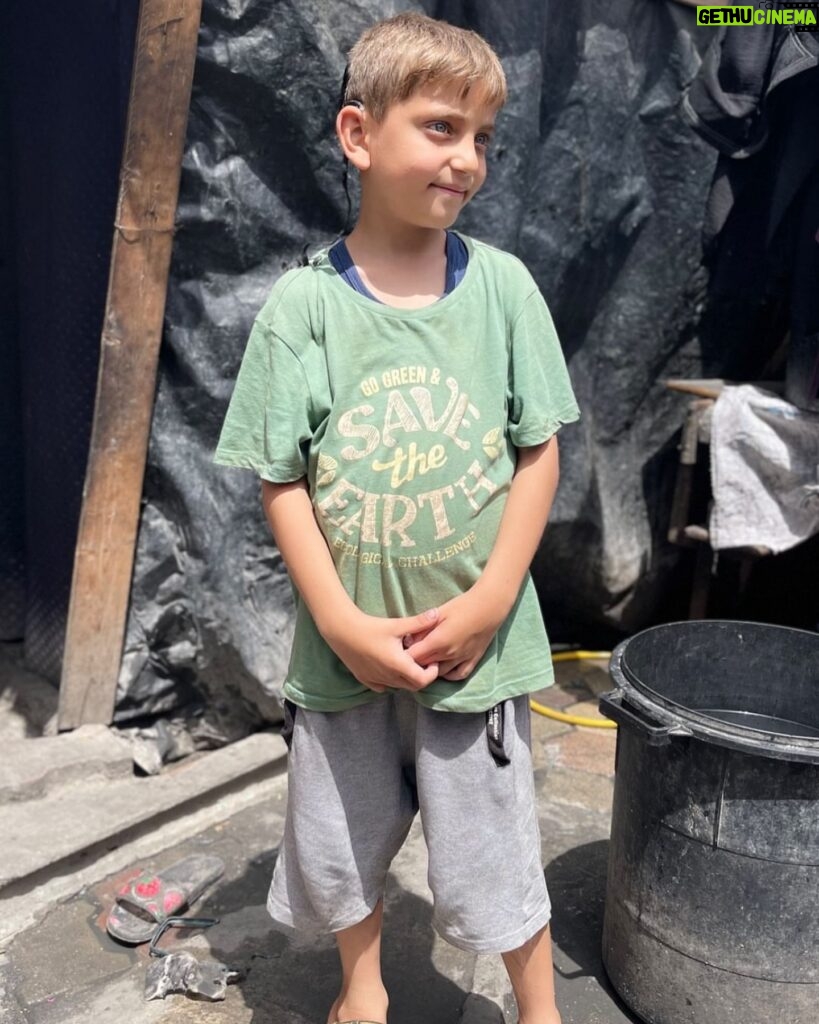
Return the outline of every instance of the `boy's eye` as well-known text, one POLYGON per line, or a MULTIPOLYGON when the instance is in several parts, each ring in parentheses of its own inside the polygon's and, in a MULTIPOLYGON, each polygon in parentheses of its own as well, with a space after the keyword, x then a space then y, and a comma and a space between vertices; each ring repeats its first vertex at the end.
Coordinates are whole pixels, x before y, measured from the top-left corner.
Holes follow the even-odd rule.
MULTIPOLYGON (((447 121, 434 121, 427 124, 428 128, 437 134, 452 134, 452 127, 447 121)), ((475 137, 475 141, 476 145, 484 149, 488 148, 492 140, 492 136, 486 132, 479 132, 475 137)))

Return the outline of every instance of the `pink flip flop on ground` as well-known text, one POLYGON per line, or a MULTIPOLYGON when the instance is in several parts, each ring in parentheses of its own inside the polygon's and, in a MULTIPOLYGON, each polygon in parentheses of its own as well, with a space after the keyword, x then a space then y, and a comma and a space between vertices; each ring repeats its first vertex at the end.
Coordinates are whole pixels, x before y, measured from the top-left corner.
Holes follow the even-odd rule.
POLYGON ((156 873, 142 873, 121 888, 109 913, 105 928, 114 939, 129 944, 140 944, 150 940, 158 925, 188 908, 224 871, 224 862, 216 857, 196 853, 156 873))

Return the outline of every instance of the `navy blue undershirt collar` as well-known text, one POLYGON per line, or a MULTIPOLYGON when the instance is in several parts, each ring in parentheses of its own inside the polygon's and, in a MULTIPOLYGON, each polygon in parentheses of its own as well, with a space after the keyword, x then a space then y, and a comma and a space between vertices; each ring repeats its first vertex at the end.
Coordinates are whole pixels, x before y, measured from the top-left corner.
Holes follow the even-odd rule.
MULTIPOLYGON (((454 231, 446 231, 446 274, 444 295, 449 294, 462 280, 468 264, 468 252, 464 243, 454 231)), ((340 275, 354 290, 376 302, 382 301, 373 295, 362 281, 349 253, 345 240, 341 238, 329 250, 328 257, 332 265, 340 275)))

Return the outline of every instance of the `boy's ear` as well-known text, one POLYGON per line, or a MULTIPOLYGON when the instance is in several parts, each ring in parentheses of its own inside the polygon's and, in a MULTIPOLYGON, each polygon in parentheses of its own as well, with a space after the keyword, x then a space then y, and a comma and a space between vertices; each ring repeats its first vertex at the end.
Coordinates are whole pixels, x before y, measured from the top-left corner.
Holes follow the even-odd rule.
POLYGON ((369 141, 370 125, 369 116, 365 110, 357 105, 347 104, 341 108, 337 116, 335 125, 337 135, 345 157, 360 171, 366 171, 370 165, 369 141))

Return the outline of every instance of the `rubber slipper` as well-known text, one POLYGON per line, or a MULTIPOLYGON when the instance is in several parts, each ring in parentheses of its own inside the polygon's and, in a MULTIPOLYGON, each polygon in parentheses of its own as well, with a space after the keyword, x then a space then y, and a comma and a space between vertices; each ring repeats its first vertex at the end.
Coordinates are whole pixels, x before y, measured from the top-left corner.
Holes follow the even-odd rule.
POLYGON ((198 854, 186 858, 157 873, 143 873, 124 885, 117 895, 106 921, 106 929, 111 936, 124 943, 139 944, 150 940, 159 924, 188 907, 224 872, 224 862, 217 857, 198 854))

